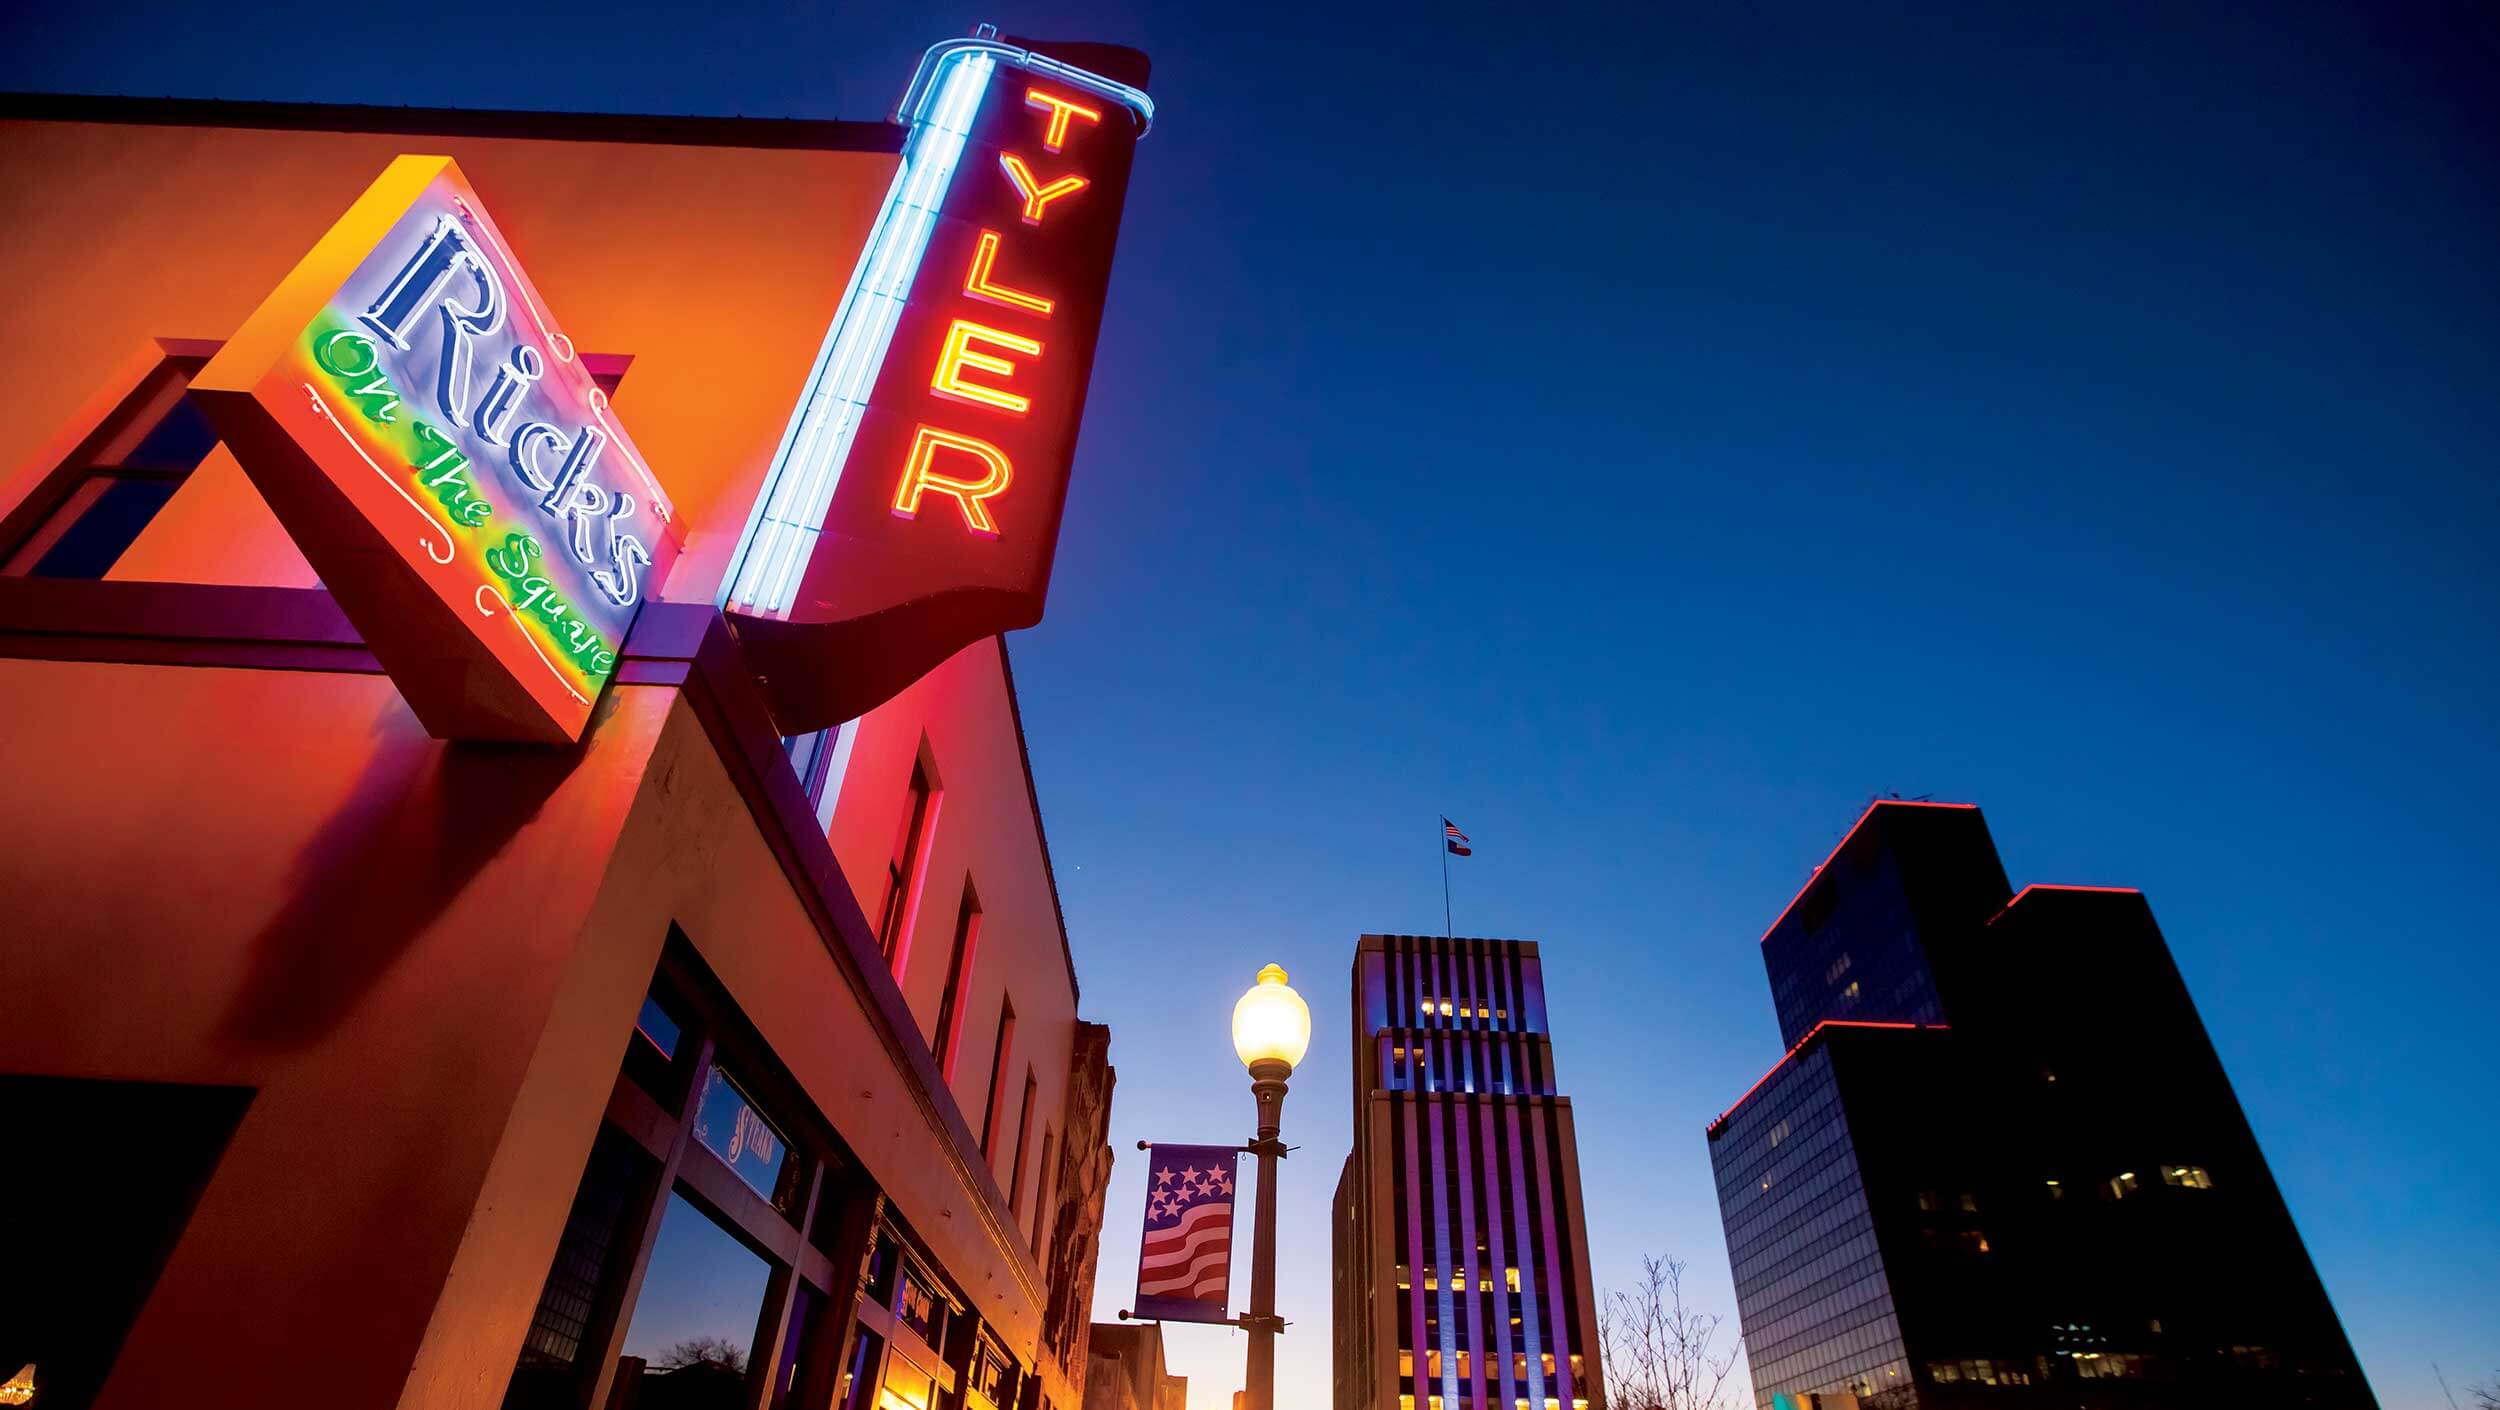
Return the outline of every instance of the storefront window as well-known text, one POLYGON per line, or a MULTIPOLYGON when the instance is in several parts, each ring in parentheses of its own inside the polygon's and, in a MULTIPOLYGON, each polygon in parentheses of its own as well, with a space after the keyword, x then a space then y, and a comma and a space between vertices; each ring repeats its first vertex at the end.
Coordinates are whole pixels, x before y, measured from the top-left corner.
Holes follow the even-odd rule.
POLYGON ((585 1341, 600 1334, 594 1320, 603 1293, 617 1273, 620 1252, 629 1254, 632 1247, 619 1248, 626 1221, 640 1210, 653 1163, 648 1155, 610 1130, 602 1134, 589 1159, 504 1400, 505 1410, 568 1410, 578 1402, 585 1341))
POLYGON ((747 1185, 779 1207, 785 1207, 788 1147, 785 1139, 717 1065, 707 1075, 694 1129, 695 1138, 732 1169, 747 1185))
POLYGON ((771 1272, 768 1264, 682 1195, 671 1194, 628 1331, 619 1368, 620 1380, 633 1379, 639 1405, 677 1410, 733 1410, 748 1403, 748 1372, 771 1272))
POLYGON ((692 1040, 700 1026, 692 1021, 692 1007, 663 980, 647 993, 627 1043, 623 1067, 626 1075, 665 1107, 676 1108, 684 1092, 693 1049, 699 1045, 692 1040))
POLYGON ((875 1410, 932 1410, 936 1400, 936 1387, 933 1377, 898 1352, 888 1357, 884 1379, 875 1410))
POLYGON ((884 1341, 873 1332, 862 1326, 856 1329, 854 1351, 837 1387, 835 1403, 839 1410, 870 1410, 879 1371, 884 1341))
POLYGON ((771 1386, 770 1410, 782 1410, 795 1403, 801 1374, 806 1370, 815 1339, 816 1325, 824 1297, 805 1281, 795 1281, 787 1331, 783 1339, 783 1352, 771 1386))
POLYGON ((667 1012, 657 994, 647 996, 637 1019, 636 1034, 664 1060, 672 1060, 676 1057, 682 1026, 667 1012))
POLYGON ((15 1142, 0 1175, 0 1254, 6 1286, 0 1297, 0 1380, 14 1379, 22 1366, 33 1365, 32 1410, 85 1405, 101 1390, 128 1327, 135 1321, 250 1099, 239 1089, 0 1075, 0 1104, 15 1142))
POLYGON ((933 1348, 942 1345, 946 1306, 918 1267, 906 1263, 894 1308, 898 1321, 911 1329, 933 1348))
POLYGON ((969 1370, 969 1385, 972 1393, 991 1406, 1007 1406, 1011 1401, 1013 1362, 1004 1347, 985 1333, 977 1342, 969 1370))

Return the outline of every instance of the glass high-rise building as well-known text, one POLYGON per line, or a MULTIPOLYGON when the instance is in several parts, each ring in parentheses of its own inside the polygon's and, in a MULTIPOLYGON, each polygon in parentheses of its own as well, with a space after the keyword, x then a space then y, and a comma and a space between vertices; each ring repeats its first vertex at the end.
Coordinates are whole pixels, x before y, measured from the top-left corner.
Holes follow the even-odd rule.
POLYGON ((1556 1084, 1538 949, 1534 942, 1367 934, 1359 940, 1352 983, 1354 1144, 1337 1189, 1333 1219, 1336 1406, 1343 1410, 1602 1410, 1598 1340, 1571 1106, 1556 1084))
POLYGON ((1872 805, 1763 938, 1762 949, 1788 1053, 1708 1131, 1755 1398, 1762 1410, 1954 1410, 1966 1406, 2135 1410, 2139 1407, 2247 1405, 2374 1410, 2375 1401, 2142 894, 2118 887, 2010 886, 1976 807, 1887 801, 1872 805))

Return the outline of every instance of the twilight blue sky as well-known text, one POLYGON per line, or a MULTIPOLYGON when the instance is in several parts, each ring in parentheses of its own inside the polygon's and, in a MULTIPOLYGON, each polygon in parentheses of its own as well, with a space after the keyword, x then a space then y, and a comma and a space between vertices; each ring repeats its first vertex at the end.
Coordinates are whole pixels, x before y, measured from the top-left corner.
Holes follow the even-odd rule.
MULTIPOLYGON (((1141 149, 1048 623, 1012 645, 1090 1015, 1115 1025, 1121 1162, 1099 1308, 1123 1304, 1143 1169, 1129 1142, 1239 1135, 1250 1105, 1223 1026, 1258 962, 1280 958, 1319 1007, 1320 1038, 1289 1105, 1283 1404, 1325 1403, 1327 1198, 1347 1143, 1345 975, 1354 935, 1439 921, 1435 815, 1446 810, 1478 839, 1454 884, 1460 928, 1545 942, 1563 1081, 1577 1102, 1600 1282, 1622 1283, 1644 1250, 1689 1258, 1702 1302, 1733 1312, 1701 1127, 1779 1055, 1755 938, 1875 791, 1983 802, 2014 877, 2144 887, 2388 1410, 2436 1410, 2435 1359, 2459 1386, 2500 1366, 2500 1084, 2488 1037, 2500 976, 2492 941, 2500 431, 2500 24, 2466 4, 1681 5, 1602 10, 1267 5, 752 8, 614 3, 563 16, 450 0, 425 6, 12 6, 0 23, 0 86, 244 98, 844 117, 880 116, 926 43, 992 18, 1013 32, 1126 40, 1152 52, 1165 119, 1141 149)), ((1173 1345, 1198 1407, 1223 1406, 1241 1366, 1234 1333, 1182 1328, 1173 1345)))

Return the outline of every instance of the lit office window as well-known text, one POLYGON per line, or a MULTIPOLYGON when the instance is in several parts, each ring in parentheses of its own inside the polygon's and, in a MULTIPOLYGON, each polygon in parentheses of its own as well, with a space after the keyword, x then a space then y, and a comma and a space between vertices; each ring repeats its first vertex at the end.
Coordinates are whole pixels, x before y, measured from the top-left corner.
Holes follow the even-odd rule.
POLYGON ((2202 1166, 2164 1166, 2163 1177, 2165 1184, 2192 1189, 2209 1190, 2213 1187, 2209 1173, 2202 1166))
POLYGON ((2106 1187, 2112 1199, 2123 1199, 2137 1192, 2140 1188, 2137 1175, 2133 1172, 2124 1172, 2108 1180, 2106 1187))

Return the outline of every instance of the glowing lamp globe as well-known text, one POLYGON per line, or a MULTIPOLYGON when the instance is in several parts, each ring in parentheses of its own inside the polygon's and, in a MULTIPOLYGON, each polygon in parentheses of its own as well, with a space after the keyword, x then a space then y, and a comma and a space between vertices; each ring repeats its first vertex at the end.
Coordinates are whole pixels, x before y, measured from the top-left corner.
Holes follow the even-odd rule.
POLYGON ((1308 1049, 1310 1034, 1310 1014, 1306 1002, 1286 983, 1287 973, 1279 966, 1270 963, 1259 972, 1258 983, 1237 1002, 1232 1025, 1234 1046, 1242 1063, 1254 1069, 1263 1062, 1282 1062, 1288 1069, 1298 1064, 1308 1049))

